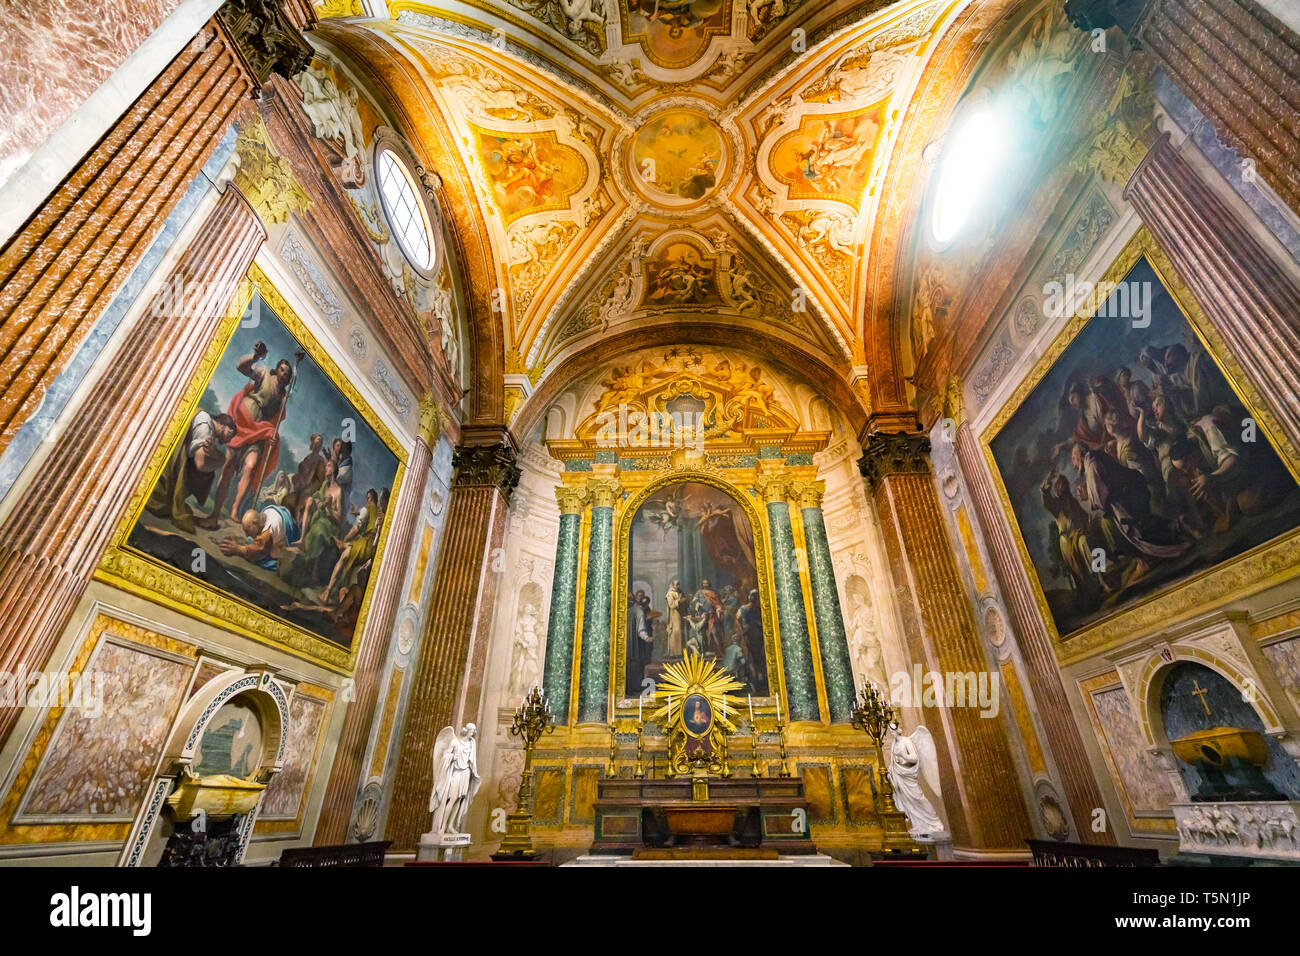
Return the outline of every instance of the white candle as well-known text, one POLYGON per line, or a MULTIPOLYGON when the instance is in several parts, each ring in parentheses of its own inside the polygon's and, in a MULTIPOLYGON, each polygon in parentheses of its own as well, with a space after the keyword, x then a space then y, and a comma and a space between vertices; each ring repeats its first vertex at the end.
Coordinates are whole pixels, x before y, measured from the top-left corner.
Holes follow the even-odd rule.
POLYGON ((668 711, 667 718, 668 724, 672 724, 672 699, 670 694, 667 699, 668 705, 668 711))
POLYGON ((726 698, 725 693, 722 698, 722 715, 724 722, 726 719, 726 698))
POLYGON ((777 723, 779 724, 781 720, 781 713, 779 697, 778 695, 775 699, 776 701, 776 715, 777 723))
POLYGON ((748 695, 748 702, 749 718, 752 725, 754 720, 752 706, 752 694, 748 695))
POLYGON ((638 697, 638 722, 641 722, 642 719, 643 697, 638 697))

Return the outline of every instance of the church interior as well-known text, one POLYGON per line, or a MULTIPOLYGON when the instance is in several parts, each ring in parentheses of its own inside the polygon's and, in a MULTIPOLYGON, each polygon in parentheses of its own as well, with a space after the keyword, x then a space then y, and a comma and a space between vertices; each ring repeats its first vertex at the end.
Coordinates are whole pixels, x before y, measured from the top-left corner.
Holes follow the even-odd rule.
POLYGON ((21 0, 5 16, 0 135, 0 865, 114 867, 771 865, 1271 865, 1300 863, 1300 7, 1288 0, 21 0))

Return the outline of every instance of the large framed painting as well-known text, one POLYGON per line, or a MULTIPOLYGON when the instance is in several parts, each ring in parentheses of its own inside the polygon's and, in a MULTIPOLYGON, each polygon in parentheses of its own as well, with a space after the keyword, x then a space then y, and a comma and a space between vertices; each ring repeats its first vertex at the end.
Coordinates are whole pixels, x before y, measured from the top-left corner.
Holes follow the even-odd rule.
POLYGON ((1099 287, 1090 311, 1075 317, 984 434, 985 447, 1047 620, 1060 638, 1070 641, 1088 631, 1088 644, 1128 635, 1262 582, 1272 572, 1261 555, 1283 539, 1294 544, 1300 520, 1300 486, 1296 481, 1294 449, 1279 446, 1274 422, 1189 296, 1145 232, 1140 232, 1099 287), (1236 569, 1230 580, 1214 577, 1231 563, 1236 569))
POLYGON ((350 665, 386 543, 387 512, 399 489, 406 456, 402 448, 257 267, 253 267, 243 309, 234 309, 183 399, 163 445, 156 451, 99 573, 101 578, 183 611, 345 669, 350 665))
POLYGON ((740 693, 766 698, 770 693, 768 635, 773 629, 761 530, 752 511, 724 487, 701 480, 681 480, 652 487, 632 503, 622 530, 622 547, 615 612, 620 650, 616 664, 615 686, 625 697, 635 699, 648 687, 647 681, 658 682, 666 664, 681 660, 688 649, 714 661, 745 687, 740 693))

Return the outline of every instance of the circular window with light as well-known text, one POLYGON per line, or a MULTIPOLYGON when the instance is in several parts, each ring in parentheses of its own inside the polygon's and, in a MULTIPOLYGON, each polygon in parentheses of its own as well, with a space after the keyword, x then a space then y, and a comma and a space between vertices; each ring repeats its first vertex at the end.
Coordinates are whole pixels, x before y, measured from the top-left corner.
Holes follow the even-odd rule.
POLYGON ((955 131, 950 132, 942 149, 931 223, 931 231, 934 241, 941 246, 951 243, 969 224, 972 216, 986 192, 1002 158, 1004 142, 1003 131, 992 112, 987 109, 979 109, 967 117, 955 131))
POLYGON ((392 233, 406 257, 420 272, 426 273, 432 268, 434 260, 433 234, 429 217, 415 180, 402 160, 392 150, 384 148, 379 151, 375 162, 380 199, 392 233))

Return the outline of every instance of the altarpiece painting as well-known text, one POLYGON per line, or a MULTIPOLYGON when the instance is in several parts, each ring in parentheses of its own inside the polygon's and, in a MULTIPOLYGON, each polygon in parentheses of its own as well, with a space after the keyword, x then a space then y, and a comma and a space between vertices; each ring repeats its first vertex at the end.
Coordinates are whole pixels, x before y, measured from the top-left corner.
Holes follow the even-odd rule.
POLYGON ((626 612, 627 660, 624 692, 630 697, 640 696, 649 680, 658 681, 666 664, 681 660, 688 650, 714 661, 744 687, 743 693, 766 697, 769 693, 763 619, 755 554, 754 530, 744 510, 726 491, 701 482, 685 481, 664 487, 637 509, 631 528, 626 612))

